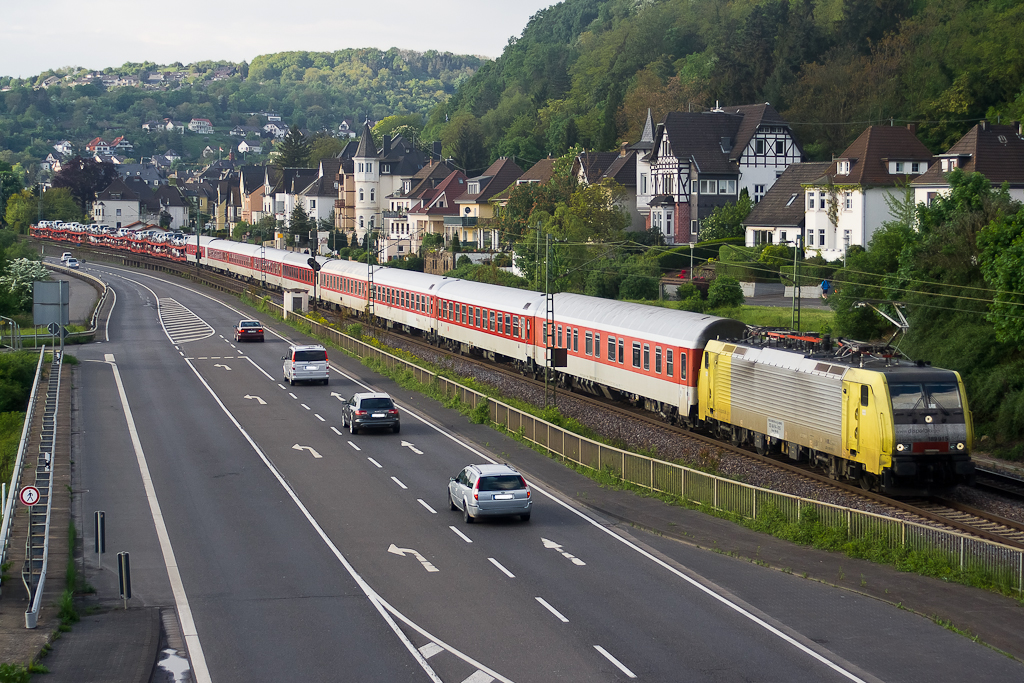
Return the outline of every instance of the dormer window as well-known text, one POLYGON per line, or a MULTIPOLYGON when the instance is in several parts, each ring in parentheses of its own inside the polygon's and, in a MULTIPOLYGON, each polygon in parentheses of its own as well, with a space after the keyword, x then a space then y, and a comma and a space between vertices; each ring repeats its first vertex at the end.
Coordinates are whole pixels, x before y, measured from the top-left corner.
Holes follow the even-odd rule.
POLYGON ((467 193, 471 195, 475 195, 480 193, 480 186, 479 182, 469 182, 468 186, 467 193))
POLYGON ((668 156, 670 152, 669 144, 667 139, 663 138, 661 145, 660 155, 664 156, 668 156))
POLYGON ((903 162, 895 162, 895 173, 899 174, 904 173, 905 163, 903 162))
POLYGON ((850 161, 839 161, 838 164, 837 171, 839 175, 849 175, 850 171, 850 161))

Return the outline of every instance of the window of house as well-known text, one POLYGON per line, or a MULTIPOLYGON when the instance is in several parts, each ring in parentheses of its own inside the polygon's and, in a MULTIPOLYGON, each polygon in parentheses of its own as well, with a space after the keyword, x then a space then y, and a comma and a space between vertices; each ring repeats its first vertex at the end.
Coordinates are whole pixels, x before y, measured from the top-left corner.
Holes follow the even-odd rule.
POLYGON ((904 169, 905 165, 904 162, 895 162, 895 172, 898 173, 904 173, 904 169))
POLYGON ((661 211, 652 211, 652 228, 660 230, 662 222, 662 215, 661 211))
POLYGON ((844 205, 846 210, 852 210, 853 206, 852 191, 844 191, 844 205))
POLYGON ((843 175, 849 175, 850 169, 850 161, 840 161, 837 166, 837 170, 838 174, 843 175))
POLYGON ((665 235, 672 235, 672 211, 665 211, 665 235))
POLYGON ((736 180, 723 180, 719 182, 719 194, 736 194, 736 180))
POLYGON ((639 186, 640 194, 647 194, 647 173, 640 173, 640 181, 639 186))
POLYGON ((364 220, 363 216, 360 216, 359 219, 359 226, 360 228, 364 228, 364 220))
POLYGON ((669 378, 673 376, 673 359, 674 353, 673 349, 666 349, 666 374, 669 378))
POLYGON ((615 359, 616 339, 609 335, 607 342, 607 358, 614 363, 615 359))
POLYGON ((655 372, 660 375, 662 371, 662 351, 661 347, 655 347, 655 372))
POLYGON ((787 232, 785 231, 781 231, 780 234, 780 244, 784 244, 787 243, 787 232))
POLYGON ((589 356, 593 355, 593 334, 590 332, 586 332, 585 337, 585 354, 589 356))
POLYGON ((641 364, 641 344, 638 342, 633 342, 632 347, 632 363, 633 367, 639 368, 641 364))
POLYGON ((807 246, 814 246, 814 235, 813 230, 808 230, 807 233, 806 242, 807 246))
POLYGON ((674 175, 664 175, 664 194, 674 194, 674 175))
POLYGON ((700 180, 700 194, 717 194, 718 190, 718 180, 700 180))
POLYGON ((693 235, 697 235, 698 233, 698 221, 696 220, 691 220, 691 234, 693 235))
POLYGON ((618 361, 620 364, 624 362, 624 339, 620 338, 618 341, 618 361))
POLYGON ((358 199, 361 201, 365 200, 364 199, 364 191, 361 187, 358 192, 358 199))
POLYGON ((366 172, 368 173, 372 173, 373 171, 373 166, 372 162, 367 162, 366 165, 366 172))
POLYGON ((775 152, 776 156, 786 156, 786 140, 777 140, 775 143, 775 152))
POLYGON ((754 147, 754 153, 758 155, 764 155, 766 150, 765 139, 756 139, 754 147))
POLYGON ((934 201, 937 196, 937 192, 928 192, 926 196, 926 205, 930 207, 934 201))
POLYGON ((825 245, 825 230, 820 228, 819 233, 819 247, 824 247, 825 245))
POLYGON ((667 138, 663 138, 661 145, 661 149, 660 153, 662 156, 666 156, 670 154, 669 145, 667 138))
POLYGON ((813 191, 808 191, 807 194, 807 208, 810 210, 814 210, 816 207, 816 193, 813 191))
POLYGON ((118 208, 117 210, 116 208, 116 216, 121 216, 122 214, 122 209, 118 208))
POLYGON ((757 203, 763 198, 766 193, 765 184, 758 185, 754 184, 754 202, 757 203))
POLYGON ((918 162, 912 162, 911 165, 911 172, 915 174, 921 173, 921 164, 918 162))

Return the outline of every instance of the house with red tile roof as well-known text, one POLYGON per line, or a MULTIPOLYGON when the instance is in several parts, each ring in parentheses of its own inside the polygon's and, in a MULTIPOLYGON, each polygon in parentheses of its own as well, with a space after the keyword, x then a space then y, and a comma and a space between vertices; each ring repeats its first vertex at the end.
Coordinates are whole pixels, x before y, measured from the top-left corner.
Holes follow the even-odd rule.
POLYGON ((464 248, 488 247, 497 244, 497 235, 491 230, 486 229, 487 224, 494 215, 494 207, 490 200, 515 182, 523 174, 523 170, 509 158, 501 157, 492 164, 482 175, 468 179, 466 192, 455 201, 459 206, 459 214, 445 218, 446 244, 456 235, 464 248))
POLYGON ((101 138, 97 137, 88 142, 86 146, 86 151, 98 154, 110 154, 110 145, 101 138))
POLYGON ((387 244, 386 251, 386 259, 404 258, 419 251, 422 244, 423 237, 428 234, 444 234, 446 217, 459 216, 460 207, 455 201, 467 191, 468 177, 461 170, 454 170, 434 186, 424 186, 416 198, 416 205, 408 210, 403 221, 395 221, 390 224, 390 230, 386 235, 387 244))
POLYGON ((828 260, 840 259, 851 245, 866 246, 875 232, 886 221, 892 219, 887 198, 898 196, 902 188, 929 169, 934 161, 931 152, 916 136, 916 127, 912 124, 906 127, 870 126, 838 157, 830 164, 828 170, 818 178, 802 184, 804 190, 805 224, 803 240, 806 254, 818 253, 828 260))
POLYGON ((1011 198, 1024 202, 1024 131, 1020 122, 1013 122, 1009 125, 992 124, 983 120, 976 125, 944 153, 935 156, 935 161, 928 170, 910 182, 914 189, 916 202, 930 204, 937 195, 949 192, 949 186, 946 175, 958 167, 966 173, 981 172, 995 188, 1007 184, 1011 198))

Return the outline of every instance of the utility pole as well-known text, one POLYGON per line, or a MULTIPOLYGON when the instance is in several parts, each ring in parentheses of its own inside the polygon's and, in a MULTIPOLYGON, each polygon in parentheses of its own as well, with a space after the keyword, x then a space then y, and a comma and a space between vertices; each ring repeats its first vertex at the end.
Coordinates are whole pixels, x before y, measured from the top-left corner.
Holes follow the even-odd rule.
POLYGON ((549 232, 546 236, 545 274, 545 301, 546 305, 545 320, 545 405, 555 406, 557 397, 557 383, 553 377, 554 359, 554 307, 553 294, 550 290, 550 246, 551 236, 549 232))
POLYGON ((792 316, 792 327, 793 331, 799 331, 800 327, 800 304, 801 296, 799 282, 799 255, 802 235, 797 235, 794 244, 794 264, 792 316))

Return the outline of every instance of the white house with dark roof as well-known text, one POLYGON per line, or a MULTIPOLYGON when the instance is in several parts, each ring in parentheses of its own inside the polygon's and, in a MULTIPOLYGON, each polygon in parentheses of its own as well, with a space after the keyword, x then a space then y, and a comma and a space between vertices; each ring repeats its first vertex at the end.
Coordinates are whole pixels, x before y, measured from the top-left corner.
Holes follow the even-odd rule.
POLYGON ((886 221, 892 218, 887 198, 899 196, 901 186, 905 186, 918 176, 926 172, 932 163, 932 154, 916 136, 916 127, 911 123, 908 127, 870 126, 834 161, 823 175, 804 184, 806 215, 804 241, 805 253, 819 252, 827 261, 841 258, 849 247, 855 245, 866 247, 876 230, 886 221))
POLYGON ((745 246, 752 247, 764 244, 792 244, 804 231, 806 216, 804 205, 804 184, 812 182, 822 176, 829 168, 831 162, 805 162, 790 165, 776 181, 761 200, 754 207, 743 223, 745 230, 745 246))
POLYGON ((720 108, 705 113, 671 112, 655 127, 649 113, 641 140, 631 147, 637 152, 636 171, 637 213, 645 218, 647 227, 659 230, 668 244, 694 243, 698 237, 700 222, 717 207, 736 201, 744 188, 755 202, 760 200, 789 165, 803 161, 803 152, 788 124, 768 103, 720 108))
POLYGON ((201 118, 192 118, 188 125, 188 129, 199 134, 212 134, 214 130, 212 123, 209 119, 201 118))
POLYGON ((989 180, 993 187, 1008 186, 1010 196, 1017 201, 1024 201, 1024 129, 1019 121, 1008 125, 992 124, 983 120, 976 125, 944 153, 935 156, 934 161, 929 169, 911 181, 917 203, 930 204, 937 195, 949 193, 949 185, 946 175, 958 167, 966 173, 979 172, 989 180))

